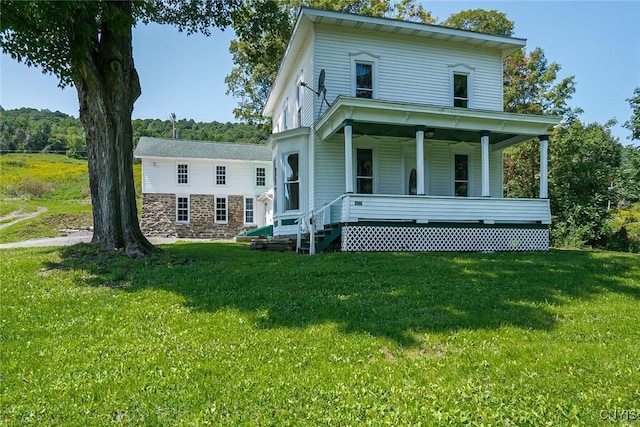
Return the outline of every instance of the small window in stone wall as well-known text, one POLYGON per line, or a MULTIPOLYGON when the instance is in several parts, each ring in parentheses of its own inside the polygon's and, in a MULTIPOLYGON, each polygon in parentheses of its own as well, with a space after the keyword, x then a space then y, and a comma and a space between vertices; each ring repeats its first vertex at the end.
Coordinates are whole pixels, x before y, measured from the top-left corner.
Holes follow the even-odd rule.
POLYGON ((222 223, 226 224, 228 222, 227 199, 223 197, 218 197, 215 199, 216 219, 215 223, 222 223))
POLYGON ((177 197, 176 204, 176 222, 181 223, 189 223, 189 197, 177 197))
POLYGON ((254 222, 254 199, 252 198, 245 198, 245 223, 248 224, 253 224, 254 222))

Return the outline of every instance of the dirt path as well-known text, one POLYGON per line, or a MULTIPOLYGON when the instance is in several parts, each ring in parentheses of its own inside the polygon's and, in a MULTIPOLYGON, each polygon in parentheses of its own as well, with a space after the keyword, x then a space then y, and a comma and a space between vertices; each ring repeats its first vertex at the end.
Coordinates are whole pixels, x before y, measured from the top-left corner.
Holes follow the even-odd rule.
POLYGON ((0 230, 4 229, 17 223, 21 221, 36 217, 47 211, 49 209, 42 207, 38 207, 36 212, 26 213, 21 209, 0 217, 0 222, 3 222, 0 225, 0 230), (12 220, 5 223, 6 220, 12 220))
MULTIPOLYGON (((0 244, 0 249, 22 248, 29 247, 66 246, 84 242, 89 243, 92 239, 93 235, 92 231, 86 230, 69 231, 69 235, 50 238, 41 238, 9 243, 0 244)), ((18 222, 35 217, 47 211, 46 208, 39 207, 36 212, 28 213, 24 213, 22 209, 10 213, 4 216, 0 217, 0 222, 10 220, 9 222, 0 224, 0 230, 10 226, 18 222)), ((191 240, 200 242, 211 241, 206 239, 178 239, 174 237, 147 237, 152 244, 161 244, 174 243, 179 240, 191 240)), ((229 239, 228 241, 234 241, 234 239, 229 239)))

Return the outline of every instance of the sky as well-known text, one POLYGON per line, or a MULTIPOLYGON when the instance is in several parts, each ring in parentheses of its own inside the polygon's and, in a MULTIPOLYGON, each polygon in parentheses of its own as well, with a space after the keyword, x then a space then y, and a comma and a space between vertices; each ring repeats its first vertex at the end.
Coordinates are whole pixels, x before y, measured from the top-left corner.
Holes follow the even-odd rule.
MULTIPOLYGON (((423 6, 441 21, 459 11, 478 8, 499 10, 515 23, 514 36, 527 39, 527 52, 541 46, 548 61, 560 63, 559 79, 574 75, 577 90, 568 105, 583 108, 582 121, 604 123, 613 118, 619 122, 612 130, 622 143, 628 144, 630 132, 621 126, 631 115, 632 111, 626 99, 632 97, 634 88, 640 86, 640 0, 626 1, 493 1, 489 0, 463 1, 456 0, 440 1, 423 1, 423 6)), ((228 50, 234 32, 215 30, 211 37, 181 34, 174 26, 140 25, 134 29, 133 38, 134 61, 141 81, 142 94, 134 106, 133 118, 169 119, 172 112, 178 117, 198 121, 236 122, 232 111, 239 101, 228 94, 224 80, 233 67, 231 55, 228 50)), ((75 88, 59 89, 56 77, 42 74, 38 68, 28 68, 3 53, 0 57, 0 105, 6 109, 25 107, 58 111, 78 117, 78 103, 75 88)))

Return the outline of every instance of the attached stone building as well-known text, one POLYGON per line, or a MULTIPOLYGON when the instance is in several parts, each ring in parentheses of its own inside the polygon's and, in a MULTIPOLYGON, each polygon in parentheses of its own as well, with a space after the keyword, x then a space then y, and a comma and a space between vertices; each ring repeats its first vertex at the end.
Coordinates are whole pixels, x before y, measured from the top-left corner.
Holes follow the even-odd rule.
POLYGON ((240 232, 272 223, 272 173, 271 151, 263 145, 165 139, 141 137, 134 154, 142 160, 142 182, 143 202, 141 222, 142 231, 149 236, 167 236, 222 239, 231 238, 240 232))

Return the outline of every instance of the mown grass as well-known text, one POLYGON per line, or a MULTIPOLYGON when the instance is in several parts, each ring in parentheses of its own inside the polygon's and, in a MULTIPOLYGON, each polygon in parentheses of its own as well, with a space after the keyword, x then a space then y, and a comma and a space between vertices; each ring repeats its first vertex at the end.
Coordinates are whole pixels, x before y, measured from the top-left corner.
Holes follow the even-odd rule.
MULTIPOLYGON (((0 218, 12 212, 34 212, 40 207, 47 208, 46 212, 37 217, 20 222, 0 231, 0 244, 36 238, 60 236, 60 229, 77 228, 86 228, 92 226, 92 213, 86 160, 72 159, 62 155, 48 154, 2 154, 0 158, 0 218)), ((138 208, 141 209, 141 165, 134 165, 134 178, 138 199, 138 208)), ((0 225, 11 220, 0 219, 0 225)))
POLYGON ((421 425, 593 425, 614 414, 640 410, 640 328, 640 266, 638 255, 604 252, 554 250, 548 253, 445 254, 439 253, 329 253, 313 257, 249 251, 241 244, 187 243, 163 247, 163 252, 141 261, 129 260, 118 252, 104 253, 88 245, 62 248, 2 250, 3 279, 0 286, 2 422, 9 425, 421 425))

